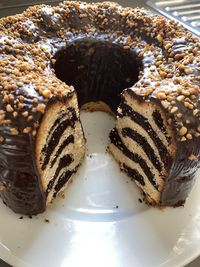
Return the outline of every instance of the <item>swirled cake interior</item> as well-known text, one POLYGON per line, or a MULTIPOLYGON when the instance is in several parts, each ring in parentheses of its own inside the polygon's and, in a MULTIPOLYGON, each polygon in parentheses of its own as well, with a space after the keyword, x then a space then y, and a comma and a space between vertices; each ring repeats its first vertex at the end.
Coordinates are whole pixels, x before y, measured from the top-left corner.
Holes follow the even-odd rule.
POLYGON ((51 105, 49 107, 44 117, 38 133, 36 144, 36 156, 38 165, 44 188, 45 188, 47 196, 47 203, 51 202, 52 198, 56 197, 60 190, 64 190, 71 177, 77 170, 84 157, 85 151, 85 140, 82 131, 82 129, 79 118, 79 113, 76 96, 75 95, 65 101, 57 101, 51 105))
POLYGON ((110 134, 111 143, 109 147, 111 152, 120 165, 121 170, 125 172, 130 178, 134 180, 143 191, 146 196, 149 203, 158 204, 161 202, 161 193, 163 189, 165 177, 169 174, 168 169, 171 164, 171 157, 175 155, 175 151, 173 143, 171 130, 163 113, 159 107, 152 103, 142 103, 135 98, 134 97, 131 90, 126 90, 123 95, 121 104, 118 110, 116 125, 110 134))

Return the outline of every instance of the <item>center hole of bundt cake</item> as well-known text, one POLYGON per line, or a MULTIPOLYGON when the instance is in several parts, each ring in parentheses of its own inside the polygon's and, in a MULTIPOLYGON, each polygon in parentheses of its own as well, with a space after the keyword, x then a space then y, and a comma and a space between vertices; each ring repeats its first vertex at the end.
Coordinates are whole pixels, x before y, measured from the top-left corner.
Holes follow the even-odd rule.
POLYGON ((56 61, 54 67, 57 77, 69 85, 73 85, 77 92, 80 107, 89 102, 98 102, 100 101, 105 103, 115 112, 120 100, 120 94, 122 90, 131 86, 138 81, 140 66, 139 60, 133 50, 126 49, 121 46, 105 41, 81 39, 71 43, 64 49, 56 53, 55 57, 56 61))

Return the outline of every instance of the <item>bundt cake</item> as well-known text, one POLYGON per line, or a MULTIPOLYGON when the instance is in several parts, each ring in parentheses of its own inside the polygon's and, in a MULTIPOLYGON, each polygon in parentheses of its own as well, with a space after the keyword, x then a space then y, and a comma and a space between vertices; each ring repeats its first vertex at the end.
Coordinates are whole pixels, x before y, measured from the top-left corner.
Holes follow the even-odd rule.
POLYGON ((3 202, 15 212, 30 215, 41 213, 60 191, 64 190, 84 159, 86 144, 79 116, 80 108, 111 111, 116 118, 115 128, 110 132, 110 144, 108 148, 124 172, 134 180, 144 193, 148 202, 158 206, 178 206, 183 204, 195 181, 195 173, 199 166, 200 144, 200 114, 199 110, 200 60, 200 41, 175 21, 167 20, 144 9, 136 8, 125 8, 112 2, 94 3, 67 1, 56 7, 42 5, 31 7, 21 14, 0 19, 0 194, 3 202))

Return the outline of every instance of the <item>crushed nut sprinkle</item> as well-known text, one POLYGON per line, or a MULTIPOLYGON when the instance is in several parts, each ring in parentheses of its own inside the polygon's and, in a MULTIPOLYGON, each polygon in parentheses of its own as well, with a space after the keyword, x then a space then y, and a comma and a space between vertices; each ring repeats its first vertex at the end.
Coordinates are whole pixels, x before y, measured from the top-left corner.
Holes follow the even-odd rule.
POLYGON ((197 161, 198 159, 199 158, 195 155, 193 154, 189 154, 191 155, 187 158, 191 161, 197 161))
POLYGON ((19 133, 18 129, 14 128, 12 128, 10 129, 11 135, 18 135, 19 133))
POLYGON ((30 133, 32 129, 30 128, 32 127, 26 127, 25 129, 24 127, 23 133, 28 134, 30 133))
POLYGON ((46 112, 45 111, 45 107, 46 108, 45 104, 38 104, 37 108, 37 112, 38 111, 42 113, 46 112))
POLYGON ((179 129, 179 133, 182 137, 183 136, 187 133, 187 128, 183 126, 184 127, 181 127, 180 131, 179 129))
POLYGON ((177 23, 171 20, 167 21, 163 17, 154 15, 144 9, 121 8, 118 4, 104 2, 106 3, 91 4, 73 2, 50 8, 50 13, 46 12, 44 6, 31 7, 21 15, 0 19, 0 27, 5 37, 0 37, 0 54, 4 55, 0 62, 0 86, 1 108, 5 113, 0 114, 0 124, 12 124, 12 120, 20 120, 21 117, 25 123, 24 133, 30 133, 35 128, 33 124, 39 122, 34 118, 39 118, 38 114, 44 114, 48 102, 51 97, 57 95, 61 97, 66 96, 75 90, 74 88, 65 84, 56 78, 54 73, 48 69, 50 65, 55 64, 57 60, 52 56, 56 49, 53 43, 56 35, 60 43, 72 40, 73 36, 85 33, 91 35, 101 33, 111 34, 126 51, 138 46, 138 56, 141 60, 146 59, 152 59, 145 66, 145 75, 141 69, 135 91, 137 95, 145 96, 145 101, 149 101, 153 97, 160 101, 166 113, 170 113, 170 119, 177 127, 181 141, 199 135, 198 126, 200 117, 199 110, 200 104, 199 97, 200 89, 199 85, 200 77, 200 47, 198 38, 194 38, 190 33, 177 23), (66 30, 66 22, 74 11, 79 17, 81 27, 70 26, 66 30), (128 27, 138 34, 134 36, 126 34, 128 27), (41 25, 45 29, 42 38, 39 42, 41 25), (182 50, 177 50, 178 44, 183 39, 182 50), (119 26, 120 31, 113 33, 112 26, 116 28, 119 26), (155 39, 154 43, 148 43, 148 38, 155 39), (142 35, 147 35, 144 41, 142 35))
POLYGON ((7 112, 13 112, 14 110, 10 104, 7 104, 6 109, 7 112))

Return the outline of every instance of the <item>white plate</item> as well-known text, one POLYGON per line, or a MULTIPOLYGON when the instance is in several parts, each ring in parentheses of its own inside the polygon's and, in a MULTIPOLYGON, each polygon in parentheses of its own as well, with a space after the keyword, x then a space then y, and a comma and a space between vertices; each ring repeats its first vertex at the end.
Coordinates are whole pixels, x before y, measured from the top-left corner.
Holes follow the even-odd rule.
POLYGON ((168 208, 164 210, 158 210, 138 201, 141 195, 134 183, 125 175, 120 172, 118 166, 109 154, 104 151, 108 141, 108 134, 114 123, 114 118, 102 112, 89 113, 83 112, 81 116, 88 141, 88 150, 86 160, 66 192, 64 199, 59 199, 43 214, 36 217, 19 219, 20 215, 15 214, 1 203, 0 226, 0 256, 9 263, 18 267, 134 267, 153 267, 160 266, 164 267, 183 266, 200 254, 200 185, 198 181, 184 208, 168 208), (49 224, 44 220, 49 219, 49 224))

